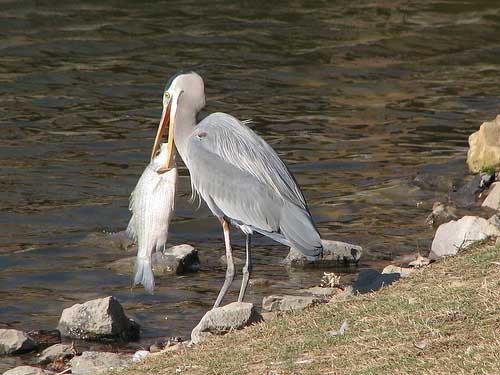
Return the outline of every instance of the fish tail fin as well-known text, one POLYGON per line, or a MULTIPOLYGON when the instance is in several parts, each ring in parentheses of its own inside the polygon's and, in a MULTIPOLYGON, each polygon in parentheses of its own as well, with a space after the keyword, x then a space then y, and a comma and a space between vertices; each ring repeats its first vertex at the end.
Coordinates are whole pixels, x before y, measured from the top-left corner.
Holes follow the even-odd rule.
POLYGON ((142 284, 146 292, 150 294, 154 294, 154 288, 155 284, 154 277, 150 260, 139 257, 138 256, 135 263, 134 272, 134 285, 142 284))

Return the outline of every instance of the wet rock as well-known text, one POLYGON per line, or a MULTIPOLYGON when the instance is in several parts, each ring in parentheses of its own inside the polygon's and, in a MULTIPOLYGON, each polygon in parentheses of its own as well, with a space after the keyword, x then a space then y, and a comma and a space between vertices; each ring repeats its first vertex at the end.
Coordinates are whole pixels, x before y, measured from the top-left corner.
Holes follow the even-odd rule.
POLYGON ((134 267, 136 257, 134 256, 132 257, 128 257, 120 259, 119 259, 108 264, 107 269, 109 269, 119 274, 124 274, 128 275, 132 274, 134 267))
POLYGON ((19 354, 29 352, 36 348, 36 344, 27 334, 22 331, 17 330, 13 329, 0 329, 0 355, 4 354, 10 355, 19 354))
POLYGON ((406 268, 393 265, 388 265, 383 269, 382 274, 399 274, 401 278, 405 278, 410 276, 415 272, 415 268, 406 268))
POLYGON ((452 221, 441 225, 437 230, 431 246, 431 251, 428 258, 435 260, 445 256, 449 256, 457 254, 459 250, 464 249, 475 242, 483 240, 491 236, 500 236, 500 229, 483 218, 472 216, 466 216, 457 221, 452 221))
POLYGON ((276 311, 285 312, 302 310, 316 304, 326 302, 326 299, 322 297, 312 296, 305 296, 283 295, 271 295, 263 298, 262 309, 269 312, 276 311))
POLYGON ((83 245, 101 248, 114 248, 125 251, 131 253, 137 252, 137 247, 133 240, 129 238, 125 231, 122 231, 114 233, 103 232, 91 233, 81 241, 82 246, 83 245))
POLYGON ((132 359, 130 355, 116 353, 102 352, 86 351, 80 356, 74 357, 70 362, 73 375, 93 375, 113 369, 121 368, 129 365, 132 363, 132 359))
POLYGON ((32 366, 18 366, 3 373, 3 375, 42 375, 49 374, 49 372, 45 372, 40 368, 32 366))
POLYGON ((250 278, 249 283, 250 286, 257 288, 267 287, 271 285, 273 283, 272 280, 264 278, 250 278))
POLYGON ((40 355, 36 362, 42 365, 48 364, 56 360, 61 359, 63 360, 74 357, 74 353, 71 345, 61 344, 56 344, 49 347, 44 350, 40 355))
POLYGON ((38 349, 42 349, 46 348, 50 346, 61 342, 61 336, 59 330, 32 330, 27 332, 27 334, 35 343, 38 349))
POLYGON ((283 264, 294 267, 304 267, 308 266, 317 267, 329 267, 341 265, 356 264, 359 260, 363 251, 360 246, 350 244, 338 241, 322 240, 323 248, 323 256, 313 259, 307 257, 297 250, 293 248, 291 248, 289 253, 283 262, 283 264))
POLYGON ((231 330, 239 329, 262 320, 262 318, 255 308, 253 304, 241 302, 235 302, 225 306, 213 309, 208 311, 191 333, 191 341, 196 344, 206 339, 212 335, 217 335, 224 334, 231 330))
POLYGON ((179 275, 191 272, 195 272, 199 270, 200 266, 198 251, 192 246, 187 244, 183 244, 168 248, 163 252, 156 252, 153 256, 153 268, 155 275, 159 275, 163 274, 172 273, 179 275))
POLYGON ((309 294, 318 297, 326 298, 338 293, 339 289, 340 288, 328 287, 322 287, 316 286, 311 288, 303 289, 299 290, 300 293, 309 294))
POLYGON ((58 328, 63 336, 87 340, 134 340, 139 338, 139 325, 135 322, 126 316, 120 303, 114 297, 110 296, 104 298, 92 300, 81 304, 77 304, 64 310, 58 324, 58 328))
POLYGON ((481 184, 482 179, 480 175, 475 175, 472 179, 468 181, 457 190, 450 193, 450 198, 457 206, 465 208, 475 206, 477 203, 479 195, 486 189, 481 184))
MULTIPOLYGON (((233 259, 234 265, 243 265, 245 264, 245 260, 240 258, 236 257, 233 256, 233 259)), ((219 259, 220 263, 226 266, 227 264, 227 259, 225 255, 222 255, 219 259)))
POLYGON ((497 182, 493 184, 492 185, 485 200, 483 201, 482 206, 483 207, 487 207, 491 208, 495 210, 500 210, 500 182, 497 182))
POLYGON ((476 173, 485 168, 500 168, 500 115, 492 121, 483 123, 478 131, 469 136, 469 148, 467 156, 467 163, 471 172, 476 173))
POLYGON ((400 279, 400 274, 396 273, 383 274, 373 269, 365 269, 360 272, 356 280, 353 284, 353 292, 362 294, 371 292, 376 291, 400 279))
POLYGON ((433 205, 433 209, 431 214, 426 218, 426 224, 432 226, 438 226, 442 224, 451 220, 457 219, 456 211, 455 207, 441 203, 442 202, 435 202, 433 205))

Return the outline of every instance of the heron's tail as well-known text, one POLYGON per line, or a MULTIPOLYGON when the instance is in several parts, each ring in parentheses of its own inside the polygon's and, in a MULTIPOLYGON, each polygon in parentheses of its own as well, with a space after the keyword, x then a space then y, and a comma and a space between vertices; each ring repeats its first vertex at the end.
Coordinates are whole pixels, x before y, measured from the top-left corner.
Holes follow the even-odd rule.
POLYGON ((134 285, 142 284, 147 293, 154 294, 154 288, 155 284, 154 277, 150 260, 142 257, 137 257, 136 260, 134 270, 134 285))
POLYGON ((307 256, 314 257, 318 256, 322 253, 323 249, 319 233, 315 227, 309 212, 306 210, 293 204, 288 202, 283 208, 280 220, 280 231, 293 247, 307 256))

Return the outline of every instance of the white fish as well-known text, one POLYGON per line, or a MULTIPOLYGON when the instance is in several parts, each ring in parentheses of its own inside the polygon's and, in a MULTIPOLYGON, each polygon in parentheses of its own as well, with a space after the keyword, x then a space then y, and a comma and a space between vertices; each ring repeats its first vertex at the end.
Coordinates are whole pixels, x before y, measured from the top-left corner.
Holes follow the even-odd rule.
POLYGON ((167 149, 167 143, 161 145, 159 153, 145 169, 131 195, 129 209, 133 213, 127 228, 127 233, 137 242, 138 248, 134 271, 134 285, 142 284, 148 293, 153 294, 154 290, 154 276, 152 270, 152 252, 164 249, 168 236, 169 224, 172 218, 174 210, 174 201, 177 187, 178 175, 175 159, 175 153, 168 171, 166 171, 167 149))

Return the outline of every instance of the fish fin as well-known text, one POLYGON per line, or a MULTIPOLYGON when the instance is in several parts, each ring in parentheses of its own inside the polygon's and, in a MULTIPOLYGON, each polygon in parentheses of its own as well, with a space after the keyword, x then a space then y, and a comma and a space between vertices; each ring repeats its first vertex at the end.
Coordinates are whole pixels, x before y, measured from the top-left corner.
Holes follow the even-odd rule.
POLYGON ((149 260, 140 258, 138 257, 136 260, 134 270, 134 285, 141 284, 143 285, 146 292, 150 294, 154 294, 154 288, 155 284, 154 277, 152 270, 151 262, 149 260))

